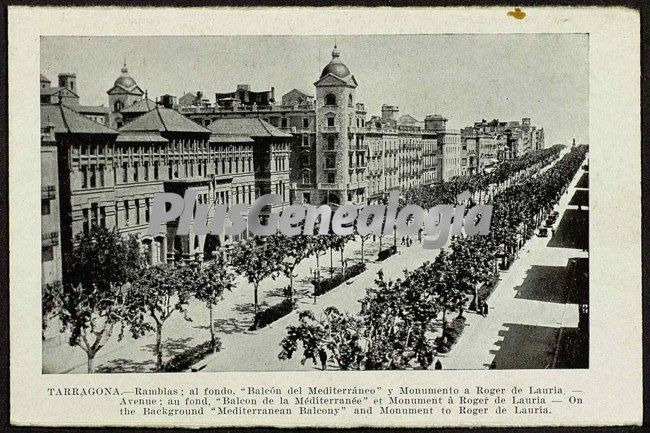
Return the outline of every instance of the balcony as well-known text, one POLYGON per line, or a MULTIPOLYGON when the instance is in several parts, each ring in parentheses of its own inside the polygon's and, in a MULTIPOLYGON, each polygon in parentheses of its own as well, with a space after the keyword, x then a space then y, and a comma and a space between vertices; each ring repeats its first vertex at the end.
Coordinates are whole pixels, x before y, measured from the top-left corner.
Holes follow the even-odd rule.
POLYGON ((340 129, 339 126, 322 126, 321 128, 321 132, 324 133, 339 133, 340 129))
POLYGON ((58 232, 51 232, 42 235, 42 245, 45 246, 54 246, 58 245, 58 232))
POLYGON ((341 185, 338 183, 319 182, 318 184, 317 182, 317 189, 322 190, 338 190, 342 189, 341 185))
POLYGON ((55 198, 56 194, 56 187, 52 185, 48 185, 50 186, 42 186, 41 191, 41 198, 44 199, 51 199, 55 198))

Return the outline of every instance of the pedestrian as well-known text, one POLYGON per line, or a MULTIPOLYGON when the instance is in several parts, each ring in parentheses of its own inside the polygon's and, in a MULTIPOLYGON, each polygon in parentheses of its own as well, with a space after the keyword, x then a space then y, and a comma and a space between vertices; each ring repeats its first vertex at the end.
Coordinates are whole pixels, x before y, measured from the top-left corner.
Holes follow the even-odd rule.
POLYGON ((497 368, 496 364, 496 360, 493 360, 490 365, 490 369, 495 369, 497 368))
POLYGON ((483 316, 485 317, 487 316, 489 311, 489 307, 487 302, 484 302, 483 305, 483 316))
POLYGON ((438 359, 435 364, 434 369, 437 370, 442 370, 442 364, 440 360, 438 359))
POLYGON ((405 238, 406 237, 402 236, 401 241, 401 245, 405 245, 405 238))
POLYGON ((551 227, 552 237, 555 235, 555 228, 553 227, 551 227))

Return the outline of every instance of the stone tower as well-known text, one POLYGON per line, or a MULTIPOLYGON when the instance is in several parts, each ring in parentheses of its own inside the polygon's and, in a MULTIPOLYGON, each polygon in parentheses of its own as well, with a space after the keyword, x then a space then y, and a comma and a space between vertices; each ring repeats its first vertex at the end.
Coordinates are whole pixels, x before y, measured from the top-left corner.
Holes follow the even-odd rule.
POLYGON ((323 69, 319 80, 314 83, 316 90, 316 173, 317 190, 312 194, 321 203, 329 203, 335 205, 339 205, 349 201, 348 186, 350 182, 349 176, 350 164, 349 152, 354 151, 349 147, 354 143, 355 107, 355 91, 357 83, 354 77, 340 59, 340 53, 336 46, 332 52, 332 58, 328 65, 323 69))

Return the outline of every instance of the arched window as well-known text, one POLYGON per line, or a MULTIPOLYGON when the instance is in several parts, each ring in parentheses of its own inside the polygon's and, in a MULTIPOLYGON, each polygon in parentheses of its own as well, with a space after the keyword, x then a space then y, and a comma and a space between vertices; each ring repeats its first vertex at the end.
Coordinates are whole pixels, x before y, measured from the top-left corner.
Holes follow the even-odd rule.
POLYGON ((115 102, 114 107, 114 112, 120 112, 124 107, 124 106, 123 102, 118 100, 118 101, 115 102))
POLYGON ((331 94, 327 94, 325 97, 325 105, 330 106, 335 106, 336 104, 336 99, 335 95, 331 94))

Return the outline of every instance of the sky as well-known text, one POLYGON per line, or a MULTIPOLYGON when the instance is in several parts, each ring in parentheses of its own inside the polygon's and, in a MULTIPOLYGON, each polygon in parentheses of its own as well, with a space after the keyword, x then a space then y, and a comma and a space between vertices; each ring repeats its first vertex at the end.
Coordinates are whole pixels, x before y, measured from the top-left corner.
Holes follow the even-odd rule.
POLYGON ((588 143, 588 99, 589 83, 587 34, 515 34, 511 35, 407 35, 307 36, 103 37, 41 37, 41 72, 56 85, 58 72, 77 73, 77 89, 83 105, 108 105, 107 92, 118 77, 125 59, 130 74, 151 99, 167 93, 181 97, 186 92, 200 91, 213 102, 215 92, 231 92, 240 84, 249 84, 253 91, 269 90, 273 85, 278 103, 283 94, 295 88, 315 93, 314 83, 329 60, 335 42, 341 53, 340 57, 357 79, 356 100, 365 103, 369 115, 380 115, 382 104, 397 105, 401 114, 410 114, 420 121, 428 114, 441 114, 449 119, 448 128, 459 129, 482 119, 518 120, 530 116, 534 125, 544 128, 546 147, 558 143, 570 143, 574 136, 578 143, 588 143))

